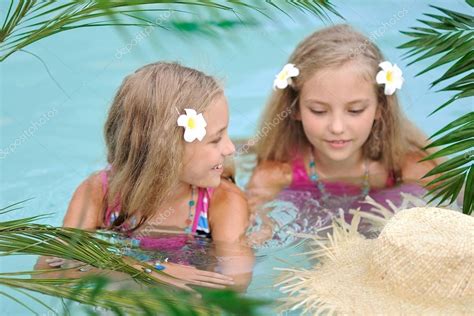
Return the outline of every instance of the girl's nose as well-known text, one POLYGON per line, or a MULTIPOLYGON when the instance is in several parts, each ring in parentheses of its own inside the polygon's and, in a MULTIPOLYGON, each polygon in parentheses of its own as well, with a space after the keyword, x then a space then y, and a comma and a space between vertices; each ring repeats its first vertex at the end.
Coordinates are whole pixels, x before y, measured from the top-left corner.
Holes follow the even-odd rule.
POLYGON ((232 155, 235 151, 235 146, 231 140, 230 137, 226 136, 227 141, 226 141, 223 154, 226 156, 232 155))
POLYGON ((329 129, 331 133, 338 135, 343 133, 344 131, 344 125, 343 121, 340 117, 334 116, 333 116, 329 124, 329 129))

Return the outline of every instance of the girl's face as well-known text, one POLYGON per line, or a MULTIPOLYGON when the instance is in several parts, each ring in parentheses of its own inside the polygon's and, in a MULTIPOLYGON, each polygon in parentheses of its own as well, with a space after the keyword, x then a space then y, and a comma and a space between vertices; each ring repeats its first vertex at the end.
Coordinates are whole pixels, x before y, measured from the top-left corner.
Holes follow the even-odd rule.
POLYGON ((373 83, 363 77, 361 66, 353 61, 338 67, 323 69, 317 72, 304 83, 300 95, 298 119, 302 121, 303 128, 308 139, 315 148, 317 154, 320 158, 335 161, 342 162, 361 158, 362 147, 368 138, 375 119, 378 114, 377 98, 373 83))
POLYGON ((203 113, 203 115, 207 123, 206 134, 202 141, 195 140, 191 143, 186 143, 184 151, 184 169, 180 180, 186 183, 192 184, 199 187, 217 187, 220 183, 225 157, 234 154, 235 148, 229 137, 227 129, 229 120, 228 107, 225 96, 221 95, 216 98, 207 108, 203 113))

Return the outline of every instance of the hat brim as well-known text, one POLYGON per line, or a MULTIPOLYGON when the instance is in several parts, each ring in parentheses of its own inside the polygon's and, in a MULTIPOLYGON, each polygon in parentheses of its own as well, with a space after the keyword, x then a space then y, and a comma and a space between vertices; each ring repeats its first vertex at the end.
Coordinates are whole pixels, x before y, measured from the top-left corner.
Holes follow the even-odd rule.
POLYGON ((290 295, 286 301, 286 308, 300 308, 306 313, 317 314, 331 314, 335 312, 339 314, 391 314, 419 314, 442 315, 472 315, 474 304, 473 300, 457 301, 450 299, 429 300, 425 297, 411 297, 393 293, 387 289, 383 281, 376 278, 370 270, 370 263, 376 240, 365 239, 361 234, 348 231, 341 227, 335 227, 329 243, 319 251, 319 262, 313 270, 297 270, 287 269, 288 273, 285 281, 279 283, 281 291, 290 295))

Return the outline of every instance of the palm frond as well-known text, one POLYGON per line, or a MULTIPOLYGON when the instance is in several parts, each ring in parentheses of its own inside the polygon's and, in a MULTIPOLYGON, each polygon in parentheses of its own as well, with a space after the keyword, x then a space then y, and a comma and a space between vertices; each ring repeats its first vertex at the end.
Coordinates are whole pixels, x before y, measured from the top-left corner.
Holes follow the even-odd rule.
MULTIPOLYGON (((402 33, 415 39, 413 39, 399 46, 400 48, 409 50, 404 54, 407 59, 418 55, 418 57, 409 63, 412 64, 436 56, 438 59, 429 66, 417 74, 417 76, 439 67, 448 63, 453 63, 443 75, 439 79, 432 81, 431 86, 433 87, 451 78, 460 74, 467 73, 467 76, 463 78, 458 82, 450 85, 447 90, 459 90, 460 92, 452 97, 449 101, 453 101, 462 98, 472 96, 472 90, 474 83, 472 71, 474 68, 473 50, 474 44, 474 16, 469 15, 434 6, 430 6, 440 11, 446 15, 423 14, 438 21, 422 20, 417 20, 429 27, 422 28, 416 27, 410 28, 416 32, 403 31, 402 33)), ((435 109, 431 114, 435 113, 448 104, 446 104, 435 109)))
MULTIPOLYGON (((46 225, 32 223, 36 220, 45 216, 40 215, 4 222, 0 222, 0 256, 6 256, 24 254, 46 256, 52 256, 72 260, 76 260, 100 269, 123 272, 129 274, 135 279, 145 284, 162 284, 163 282, 137 269, 125 262, 122 255, 123 251, 118 245, 96 237, 92 232, 71 228, 53 227, 46 225)), ((144 266, 150 267, 143 263, 144 266)))
POLYGON ((215 34, 216 29, 228 28, 232 26, 255 23, 255 14, 264 16, 271 19, 273 9, 284 12, 290 7, 296 7, 304 12, 309 12, 323 20, 329 20, 329 13, 340 16, 333 5, 328 0, 319 0, 295 2, 284 4, 269 0, 264 2, 258 1, 212 1, 208 0, 192 1, 151 0, 118 1, 102 0, 75 0, 65 3, 50 1, 24 0, 20 1, 11 0, 9 8, 3 22, 0 32, 0 62, 15 52, 20 50, 35 42, 58 33, 69 30, 87 27, 114 26, 127 26, 152 27, 185 31, 196 30, 204 34, 215 34), (164 25, 158 13, 164 14, 173 12, 188 13, 190 18, 185 20, 169 19, 168 24, 164 25), (192 11, 213 17, 213 20, 207 20, 192 11))
MULTIPOLYGON (((131 289, 127 286, 114 290, 108 289, 114 284, 111 280, 103 276, 92 276, 80 278, 62 279, 34 279, 6 277, 0 274, 0 284, 20 291, 34 301, 44 305, 39 299, 24 290, 39 293, 66 299, 84 304, 83 307, 95 311, 102 309, 109 310, 118 315, 155 315, 159 314, 174 315, 220 315, 224 314, 233 315, 256 315, 256 307, 261 306, 267 302, 242 297, 231 290, 208 290, 198 289, 200 298, 192 293, 185 291, 172 291, 157 287, 149 287, 141 289, 131 289)), ((25 300, 21 300, 10 294, 0 292, 12 300, 20 304, 34 313, 33 309, 26 304, 25 300)), ((25 277, 30 272, 25 271, 25 277)))
MULTIPOLYGON (((418 19, 425 27, 412 27, 410 31, 405 31, 401 33, 414 38, 398 47, 409 50, 404 54, 406 58, 414 59, 408 65, 432 58, 436 60, 416 75, 422 75, 436 68, 449 65, 447 70, 438 78, 431 82, 432 88, 450 80, 455 80, 437 91, 455 91, 454 95, 430 113, 430 116, 460 99, 474 97, 474 16, 435 6, 430 6, 442 14, 425 13, 424 15, 430 19, 418 19)), ((464 187, 463 212, 470 215, 474 209, 472 184, 474 183, 474 112, 471 111, 445 126, 430 137, 432 143, 425 148, 444 147, 422 160, 431 160, 448 156, 448 160, 442 163, 425 175, 425 177, 437 175, 437 178, 430 182, 427 186, 437 185, 428 192, 433 196, 432 200, 439 200, 440 204, 449 199, 454 202, 464 187)), ((466 2, 472 7, 472 3, 466 2)))
MULTIPOLYGON (((172 315, 205 315, 238 314, 242 312, 246 315, 255 315, 256 308, 267 302, 245 298, 230 290, 208 290, 197 288, 200 298, 186 291, 179 290, 134 267, 123 256, 124 248, 123 244, 108 242, 106 238, 111 239, 112 233, 101 232, 99 237, 93 232, 70 228, 59 228, 34 222, 44 215, 29 217, 0 222, 0 256, 27 255, 53 256, 66 259, 77 260, 89 265, 108 271, 119 271, 127 274, 142 288, 138 290, 125 287, 118 290, 109 290, 113 282, 102 274, 77 278, 72 277, 56 278, 48 278, 48 273, 56 273, 62 270, 70 270, 71 268, 8 272, 0 273, 0 284, 17 291, 37 303, 44 304, 29 292, 31 291, 66 299, 92 306, 110 310, 119 315, 167 314, 172 315)), ((22 299, 16 298, 12 293, 0 292, 0 294, 35 313, 22 299)), ((8 206, 2 210, 13 209, 24 202, 20 202, 8 206)), ((140 263, 145 267, 153 268, 145 263, 140 263)))

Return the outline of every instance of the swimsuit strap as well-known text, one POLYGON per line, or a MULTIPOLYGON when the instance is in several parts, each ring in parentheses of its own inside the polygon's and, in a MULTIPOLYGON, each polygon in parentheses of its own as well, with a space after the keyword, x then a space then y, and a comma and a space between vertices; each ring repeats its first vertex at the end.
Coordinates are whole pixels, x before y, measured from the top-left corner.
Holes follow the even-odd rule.
MULTIPOLYGON (((198 188, 198 195, 197 199, 195 215, 193 221, 191 233, 205 236, 210 238, 210 228, 208 220, 208 211, 210 202, 214 189, 212 188, 198 188)), ((114 205, 108 205, 106 211, 104 215, 104 221, 105 225, 110 225, 118 216, 120 212, 121 207, 120 200, 117 198, 114 205)), ((108 188, 108 178, 107 169, 100 171, 100 175, 102 184, 102 188, 104 196, 104 202, 106 199, 108 188)))
POLYGON ((196 210, 193 223, 192 229, 192 233, 203 236, 208 237, 211 235, 209 222, 208 219, 208 212, 210 204, 210 200, 213 193, 214 189, 210 188, 198 188, 198 199, 196 205, 196 210))
POLYGON ((396 174, 395 176, 395 172, 393 169, 389 171, 386 181, 385 186, 388 187, 392 187, 396 185, 397 183, 396 174))
POLYGON ((109 205, 107 201, 108 185, 108 178, 107 169, 103 169, 105 170, 100 171, 100 175, 102 184, 102 188, 104 199, 103 199, 107 205, 107 207, 104 216, 104 223, 106 226, 109 225, 117 218, 121 207, 120 202, 117 198, 115 205, 109 205))
POLYGON ((308 176, 304 163, 303 157, 302 155, 298 153, 294 158, 292 161, 292 180, 290 186, 290 188, 299 187, 297 186, 306 185, 310 185, 312 184, 308 176))

